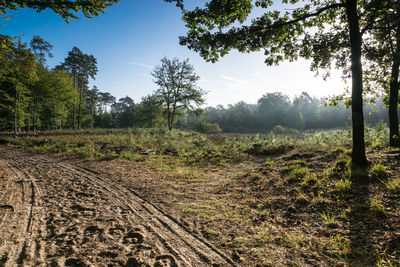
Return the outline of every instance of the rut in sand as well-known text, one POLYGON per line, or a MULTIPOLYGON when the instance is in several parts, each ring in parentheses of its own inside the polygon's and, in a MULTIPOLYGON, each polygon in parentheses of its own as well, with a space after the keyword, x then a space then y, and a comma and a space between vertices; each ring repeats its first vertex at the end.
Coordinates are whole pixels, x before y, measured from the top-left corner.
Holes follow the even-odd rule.
POLYGON ((17 151, 6 147, 0 147, 0 266, 91 266, 230 266, 234 265, 230 258, 214 248, 207 242, 189 231, 178 222, 165 214, 151 203, 143 199, 133 190, 113 182, 113 178, 42 155, 17 151))

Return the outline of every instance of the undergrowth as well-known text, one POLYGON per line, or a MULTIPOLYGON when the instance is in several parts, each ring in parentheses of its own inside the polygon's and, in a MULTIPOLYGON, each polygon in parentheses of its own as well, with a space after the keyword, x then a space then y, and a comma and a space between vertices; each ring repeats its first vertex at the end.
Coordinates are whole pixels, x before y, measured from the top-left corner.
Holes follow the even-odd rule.
MULTIPOLYGON (((148 156, 171 156, 185 164, 192 165, 203 165, 208 164, 221 165, 225 163, 238 162, 256 157, 266 157, 276 155, 280 155, 292 150, 315 151, 343 148, 351 148, 351 131, 347 129, 312 131, 295 134, 276 134, 238 135, 228 134, 206 135, 195 132, 176 130, 169 131, 163 128, 145 129, 133 128, 131 129, 103 129, 74 131, 70 130, 61 131, 43 132, 36 134, 26 134, 14 139, 8 136, 7 140, 14 146, 37 152, 66 152, 86 158, 121 158, 129 160, 134 160, 148 156)), ((366 143, 378 147, 376 136, 381 136, 384 130, 372 128, 366 131, 366 143)), ((385 146, 384 139, 380 140, 379 146, 385 146)))

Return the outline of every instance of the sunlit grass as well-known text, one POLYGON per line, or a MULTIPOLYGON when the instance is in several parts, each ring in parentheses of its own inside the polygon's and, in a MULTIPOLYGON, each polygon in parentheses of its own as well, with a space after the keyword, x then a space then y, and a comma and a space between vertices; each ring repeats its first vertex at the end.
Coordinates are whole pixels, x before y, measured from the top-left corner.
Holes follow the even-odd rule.
MULTIPOLYGON (((335 171, 346 171, 350 157, 346 155, 351 146, 351 131, 347 129, 326 130, 284 134, 266 134, 244 135, 220 134, 207 135, 194 132, 178 130, 169 131, 163 128, 145 129, 133 128, 131 129, 105 129, 73 131, 69 130, 63 131, 41 132, 36 135, 22 135, 17 139, 7 138, 12 145, 38 152, 63 152, 70 153, 87 158, 118 158, 130 160, 134 160, 138 154, 148 154, 149 157, 162 155, 174 157, 178 161, 191 165, 201 165, 208 164, 221 165, 227 163, 241 161, 259 157, 267 158, 264 163, 270 165, 275 163, 269 157, 282 154, 293 150, 304 151, 319 151, 323 150, 338 151, 342 158, 344 169, 335 171)), ((373 147, 387 146, 386 139, 380 138, 388 129, 380 127, 366 129, 366 143, 373 147)), ((383 169, 374 168, 372 173, 380 172, 378 176, 382 173, 383 169)), ((292 175, 297 176, 294 172, 292 175)))

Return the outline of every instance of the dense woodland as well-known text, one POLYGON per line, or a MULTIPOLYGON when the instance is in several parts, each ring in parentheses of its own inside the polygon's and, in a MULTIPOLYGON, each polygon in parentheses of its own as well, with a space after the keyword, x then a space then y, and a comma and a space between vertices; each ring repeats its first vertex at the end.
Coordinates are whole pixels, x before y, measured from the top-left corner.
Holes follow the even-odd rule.
MULTIPOLYGON (((13 46, 8 50, 3 50, 1 56, 2 64, 1 87, 0 130, 14 130, 17 132, 32 132, 41 130, 104 128, 151 127, 164 127, 196 130, 202 132, 267 132, 279 125, 287 129, 302 130, 347 127, 351 126, 351 110, 342 102, 331 108, 329 100, 313 98, 304 91, 293 99, 279 92, 265 94, 254 104, 242 102, 226 106, 209 107, 202 109, 185 106, 177 108, 175 117, 169 119, 167 107, 160 91, 155 91, 154 94, 143 97, 137 104, 128 96, 118 100, 108 92, 102 92, 95 86, 88 88, 89 79, 94 79, 97 72, 96 57, 86 54, 76 47, 72 48, 62 63, 52 69, 46 65, 46 57, 51 55, 52 45, 36 35, 29 45, 21 43, 18 39, 7 39, 13 46)), ((382 120, 387 121, 388 115, 381 97, 376 104, 366 104, 365 108, 369 113, 366 120, 369 125, 373 125, 382 120)), ((200 78, 195 74, 192 66, 187 61, 171 60, 164 58, 161 62, 190 67, 195 82, 200 78)), ((195 88, 193 92, 198 92, 197 102, 202 105, 204 92, 195 88)), ((161 65, 158 70, 159 78, 163 76, 161 65)), ((156 70, 152 73, 156 80, 156 70)))

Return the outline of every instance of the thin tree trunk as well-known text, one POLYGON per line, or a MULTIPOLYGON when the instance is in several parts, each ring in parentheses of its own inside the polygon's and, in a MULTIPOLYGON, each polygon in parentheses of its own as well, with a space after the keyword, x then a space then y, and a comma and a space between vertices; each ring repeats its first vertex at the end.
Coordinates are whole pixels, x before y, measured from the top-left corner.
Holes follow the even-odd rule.
POLYGON ((167 106, 167 121, 168 129, 171 130, 172 130, 171 119, 170 104, 168 101, 167 106))
POLYGON ((81 111, 82 107, 81 109, 82 103, 82 95, 83 87, 82 85, 79 91, 79 98, 78 113, 78 129, 81 129, 81 111))
POLYGON ((37 117, 36 119, 37 113, 37 109, 38 109, 37 105, 38 105, 36 96, 34 100, 33 116, 33 124, 32 126, 34 134, 36 131, 36 123, 37 117))
POLYGON ((18 93, 17 89, 14 90, 16 90, 15 94, 14 109, 14 137, 18 136, 17 135, 17 124, 18 108, 18 93))
POLYGON ((28 108, 28 132, 31 132, 31 112, 32 104, 30 101, 28 108))
POLYGON ((95 101, 93 96, 92 95, 92 100, 91 113, 92 123, 92 127, 90 128, 94 128, 94 115, 95 103, 94 103, 95 101))
POLYGON ((400 28, 398 27, 396 35, 396 50, 394 55, 391 73, 389 97, 389 116, 390 138, 390 147, 400 147, 399 123, 397 110, 398 108, 399 72, 400 62, 400 28))
POLYGON ((347 19, 349 24, 349 28, 351 51, 351 61, 352 83, 352 115, 353 137, 352 166, 352 173, 358 169, 365 169, 368 163, 365 153, 364 126, 363 107, 363 99, 362 95, 363 91, 362 70, 361 53, 361 48, 362 44, 357 11, 357 0, 347 0, 346 7, 347 19))
MULTIPOLYGON (((73 128, 75 131, 76 127, 76 94, 74 97, 73 117, 73 128)), ((74 74, 74 89, 76 93, 77 90, 77 82, 76 71, 74 74)))
POLYGON ((171 121, 171 130, 173 128, 173 124, 176 113, 176 103, 174 103, 173 106, 172 116, 171 121))

